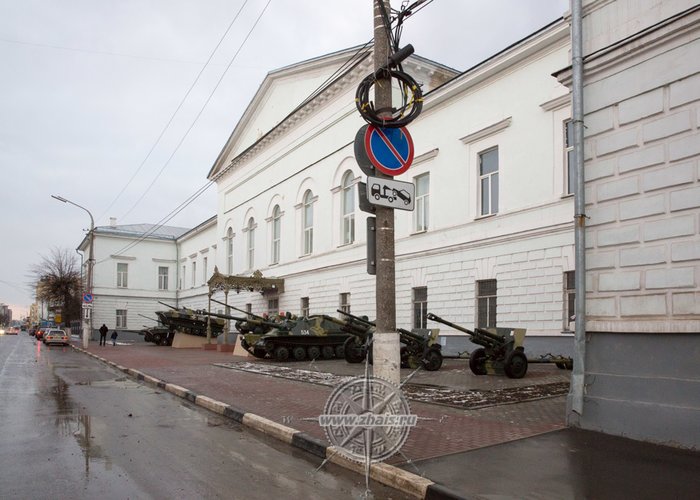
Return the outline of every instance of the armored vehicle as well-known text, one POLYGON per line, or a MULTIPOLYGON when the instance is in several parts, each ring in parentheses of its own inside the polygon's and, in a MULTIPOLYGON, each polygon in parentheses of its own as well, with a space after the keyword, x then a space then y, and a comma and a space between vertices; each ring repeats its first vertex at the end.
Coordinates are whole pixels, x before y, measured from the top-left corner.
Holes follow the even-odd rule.
POLYGON ((150 342, 159 345, 172 345, 172 338, 174 335, 174 330, 167 327, 158 326, 156 327, 145 327, 139 331, 139 335, 143 335, 146 342, 150 342))
POLYGON ((211 336, 214 338, 223 332, 224 327, 226 323, 223 319, 212 317, 210 318, 206 311, 194 310, 187 308, 176 308, 160 301, 159 303, 169 308, 169 310, 155 312, 161 323, 170 329, 197 336, 207 336, 207 327, 209 322, 211 329, 211 336))

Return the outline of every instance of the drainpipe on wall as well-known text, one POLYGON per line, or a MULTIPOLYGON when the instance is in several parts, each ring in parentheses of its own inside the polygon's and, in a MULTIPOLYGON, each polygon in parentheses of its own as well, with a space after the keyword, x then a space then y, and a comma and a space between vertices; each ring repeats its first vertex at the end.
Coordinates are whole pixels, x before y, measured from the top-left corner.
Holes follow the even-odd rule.
POLYGON ((586 339, 585 323, 586 319, 585 298, 586 291, 585 254, 585 222, 587 218, 585 214, 584 157, 584 135, 583 120, 584 116, 583 99, 583 52, 582 17, 582 0, 572 0, 572 86, 573 108, 572 113, 574 140, 574 157, 576 176, 575 199, 575 331, 573 365, 570 394, 571 411, 579 415, 583 415, 586 339))

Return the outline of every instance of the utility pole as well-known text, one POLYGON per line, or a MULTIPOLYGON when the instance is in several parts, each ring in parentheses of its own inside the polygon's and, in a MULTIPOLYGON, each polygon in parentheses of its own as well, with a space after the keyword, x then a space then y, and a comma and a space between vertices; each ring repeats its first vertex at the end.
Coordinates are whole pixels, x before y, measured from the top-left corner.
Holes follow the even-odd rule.
MULTIPOLYGON (((396 330, 395 259, 394 213, 392 208, 376 205, 376 330, 373 336, 374 375, 398 386, 400 382, 400 351, 399 336, 396 330)), ((390 0, 372 0, 374 8, 374 72, 387 65, 390 52, 388 33, 390 26, 386 26, 383 12, 390 13, 390 0)), ((385 78, 375 83, 375 108, 379 112, 384 109, 391 115, 392 101, 391 78, 385 78)), ((377 171, 376 176, 387 179, 391 177, 377 171)))

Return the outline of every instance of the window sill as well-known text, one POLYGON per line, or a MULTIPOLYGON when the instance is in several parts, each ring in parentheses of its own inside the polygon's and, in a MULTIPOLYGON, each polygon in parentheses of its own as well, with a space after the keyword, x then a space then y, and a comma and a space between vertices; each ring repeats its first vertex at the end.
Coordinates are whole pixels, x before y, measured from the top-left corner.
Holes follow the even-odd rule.
POLYGON ((411 232, 410 235, 411 236, 423 234, 427 233, 429 229, 427 228, 425 229, 411 232))
POLYGON ((351 241, 353 242, 343 243, 338 245, 337 248, 340 248, 347 247, 351 246, 355 244, 355 241, 351 241))
POLYGON ((574 197, 574 193, 569 193, 571 194, 565 194, 561 195, 560 199, 565 199, 572 198, 574 197))
POLYGON ((495 217, 499 214, 497 213, 493 213, 495 214, 490 214, 480 215, 474 218, 476 219, 473 220, 481 220, 495 217))

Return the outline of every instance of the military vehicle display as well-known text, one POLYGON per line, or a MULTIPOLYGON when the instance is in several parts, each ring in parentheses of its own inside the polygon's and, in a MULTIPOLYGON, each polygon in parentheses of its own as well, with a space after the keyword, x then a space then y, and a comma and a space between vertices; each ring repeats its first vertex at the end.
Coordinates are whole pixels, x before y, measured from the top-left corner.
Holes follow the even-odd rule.
POLYGON ((246 312, 249 317, 240 317, 216 313, 207 313, 214 317, 236 321, 235 326, 241 334, 241 346, 254 356, 261 359, 269 358, 279 361, 295 360, 300 361, 304 360, 344 358, 344 343, 353 336, 342 329, 348 322, 326 315, 312 315, 308 317, 297 318, 289 313, 272 319, 254 315, 246 312))
POLYGON ((210 317, 206 311, 194 310, 187 308, 177 308, 159 301, 159 303, 169 308, 169 310, 154 312, 158 317, 160 322, 170 330, 176 330, 179 332, 197 336, 207 337, 207 327, 210 323, 211 331, 211 337, 214 338, 223 332, 226 322, 222 319, 214 317, 210 317))
POLYGON ((150 342, 159 345, 167 346, 172 345, 172 337, 174 337, 174 331, 167 327, 159 326, 155 327, 145 327, 139 331, 139 335, 143 335, 146 342, 150 342))
POLYGON ((307 359, 328 359, 344 357, 344 343, 352 336, 341 329, 346 323, 334 317, 324 315, 313 315, 308 317, 298 318, 287 317, 279 324, 268 332, 255 339, 246 334, 242 340, 252 348, 252 353, 257 357, 269 357, 279 361, 285 361, 289 359, 300 361, 307 359))
MULTIPOLYGON (((430 330, 418 329, 411 331, 399 327, 398 331, 401 345, 400 352, 401 368, 417 368, 421 366, 428 371, 437 371, 442 366, 443 358, 441 350, 442 346, 437 341, 439 330, 435 329, 430 330)), ((369 354, 372 363, 370 346, 376 323, 370 321, 365 317, 359 317, 343 311, 337 311, 348 318, 347 324, 345 331, 352 333, 353 337, 347 340, 344 347, 346 361, 350 363, 361 363, 369 354)))
POLYGON ((528 366, 528 360, 524 353, 523 343, 526 330, 521 328, 475 328, 473 331, 443 319, 433 313, 427 313, 428 320, 444 324, 469 335, 471 341, 476 344, 482 346, 471 353, 469 359, 470 370, 476 375, 497 374, 505 374, 508 378, 518 379, 525 376, 528 366))

